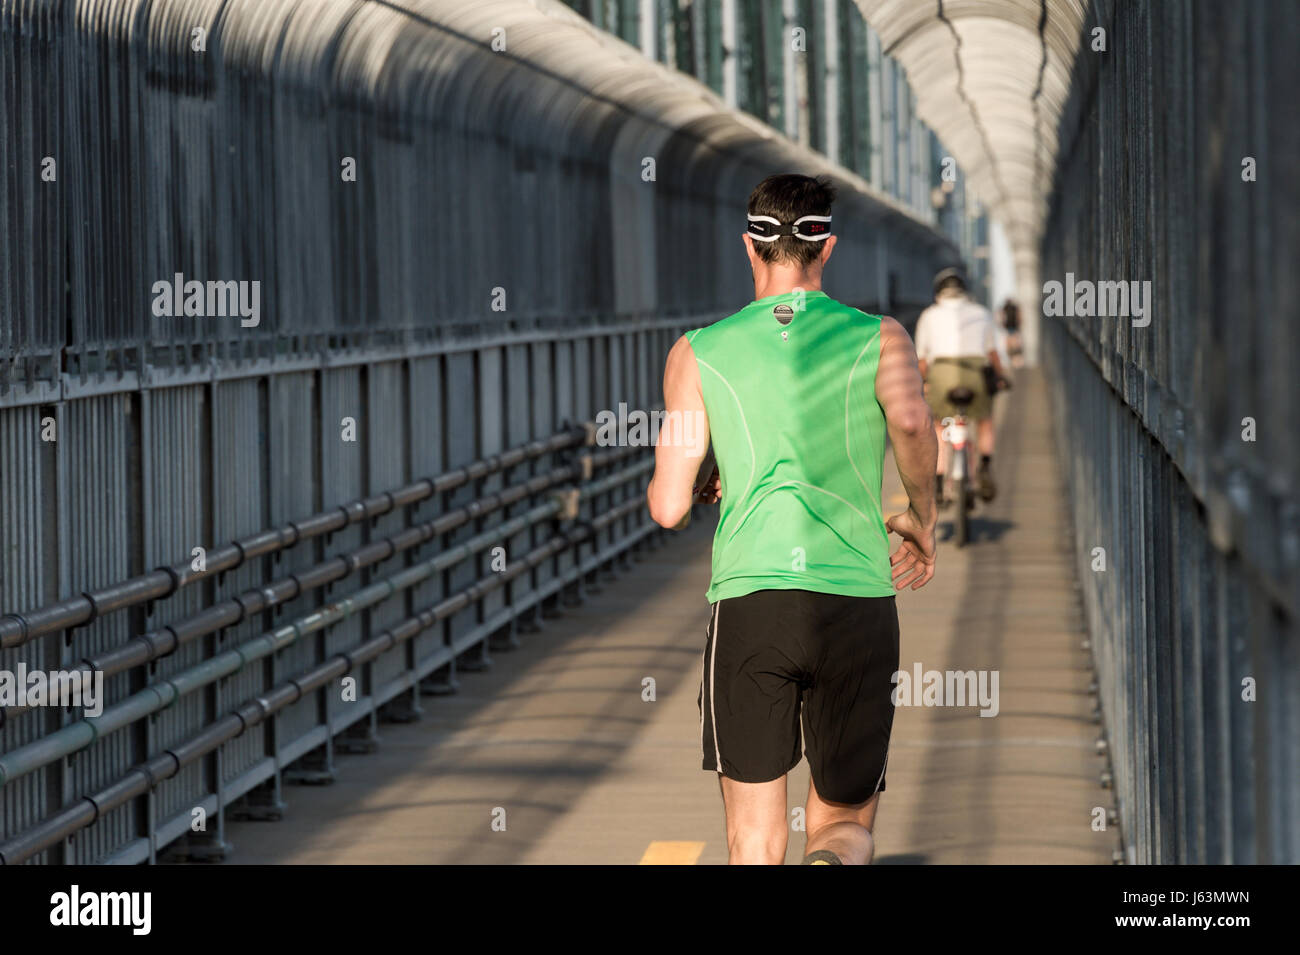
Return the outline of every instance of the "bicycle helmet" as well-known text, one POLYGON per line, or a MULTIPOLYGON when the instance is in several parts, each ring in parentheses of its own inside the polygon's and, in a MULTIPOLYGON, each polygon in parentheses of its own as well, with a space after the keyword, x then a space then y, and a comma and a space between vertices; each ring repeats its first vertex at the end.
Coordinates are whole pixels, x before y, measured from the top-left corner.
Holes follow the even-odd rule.
POLYGON ((954 280, 958 283, 963 291, 967 291, 969 287, 964 271, 959 267, 949 267, 942 270, 935 275, 933 281, 933 292, 936 296, 945 284, 954 280))

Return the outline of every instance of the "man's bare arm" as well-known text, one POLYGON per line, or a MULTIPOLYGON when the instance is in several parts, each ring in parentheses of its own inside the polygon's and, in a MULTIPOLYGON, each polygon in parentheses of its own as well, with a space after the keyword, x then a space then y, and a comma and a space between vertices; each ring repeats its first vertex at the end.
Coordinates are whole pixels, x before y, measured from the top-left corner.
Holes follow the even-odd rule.
POLYGON ((995 373, 998 378, 1006 378, 1005 369, 1001 362, 1000 357, 997 351, 993 350, 988 352, 986 357, 988 362, 992 367, 995 373))
POLYGON ((709 429, 703 401, 698 368, 689 341, 683 335, 675 343, 667 358, 664 376, 665 425, 661 430, 655 453, 655 471, 647 490, 647 501, 652 519, 665 528, 680 529, 689 523, 690 510, 699 485, 712 479, 713 457, 705 453, 709 447, 709 429))
POLYGON ((997 348, 996 325, 991 314, 986 311, 987 331, 985 344, 986 360, 993 369, 997 379, 1007 379, 997 348))
POLYGON ((912 341, 900 324, 890 317, 883 317, 881 327, 881 341, 876 379, 876 397, 885 414, 887 428, 899 474, 909 499, 909 510, 886 521, 888 529, 902 536, 903 542, 891 557, 895 587, 918 589, 930 580, 934 573, 935 550, 934 528, 938 520, 934 496, 935 472, 938 450, 931 412, 924 396, 922 379, 912 341))

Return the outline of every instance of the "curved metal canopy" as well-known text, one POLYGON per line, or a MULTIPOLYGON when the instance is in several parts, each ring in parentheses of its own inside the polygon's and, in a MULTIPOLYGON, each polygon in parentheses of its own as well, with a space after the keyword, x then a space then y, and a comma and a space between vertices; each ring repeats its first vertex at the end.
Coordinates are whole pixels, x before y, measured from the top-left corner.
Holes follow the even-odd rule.
POLYGON ((916 94, 918 115, 934 130, 965 172, 969 186, 1005 230, 1014 252, 1021 287, 1033 280, 1057 147, 1057 126, 1067 96, 1086 11, 1085 0, 855 0, 864 17, 881 38, 882 49, 901 63, 916 94))

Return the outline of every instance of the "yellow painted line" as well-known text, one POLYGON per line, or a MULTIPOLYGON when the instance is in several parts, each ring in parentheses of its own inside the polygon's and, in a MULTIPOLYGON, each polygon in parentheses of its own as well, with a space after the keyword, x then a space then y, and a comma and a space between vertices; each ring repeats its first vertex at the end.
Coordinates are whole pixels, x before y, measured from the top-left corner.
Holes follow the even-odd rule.
POLYGON ((695 865, 706 843, 700 842, 675 841, 654 841, 649 844, 639 863, 641 865, 695 865))

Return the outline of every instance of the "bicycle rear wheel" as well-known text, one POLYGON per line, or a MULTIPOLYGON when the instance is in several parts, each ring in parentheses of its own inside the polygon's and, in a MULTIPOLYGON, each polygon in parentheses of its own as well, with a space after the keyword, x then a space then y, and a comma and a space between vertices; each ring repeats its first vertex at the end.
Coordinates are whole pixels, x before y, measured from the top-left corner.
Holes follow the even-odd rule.
POLYGON ((957 483, 955 504, 956 508, 955 523, 955 544, 960 547, 968 543, 969 539, 969 524, 970 512, 969 508, 970 478, 964 476, 957 483))

